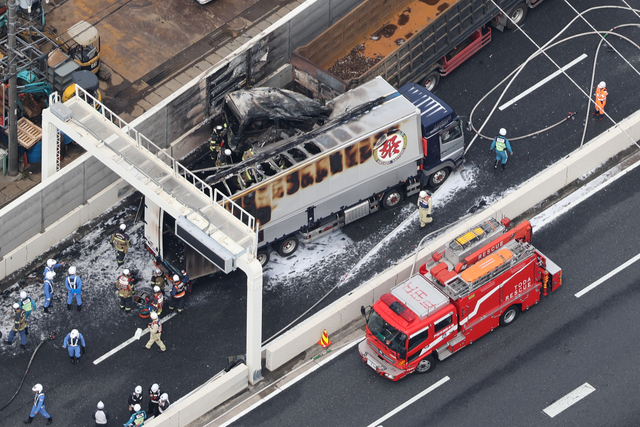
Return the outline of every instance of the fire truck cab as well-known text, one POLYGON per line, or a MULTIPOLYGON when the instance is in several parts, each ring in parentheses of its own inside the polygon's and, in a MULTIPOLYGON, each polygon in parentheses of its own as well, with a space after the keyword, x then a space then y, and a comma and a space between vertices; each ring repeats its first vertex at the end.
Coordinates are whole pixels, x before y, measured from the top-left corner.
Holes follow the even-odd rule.
POLYGON ((433 253, 429 261, 420 267, 420 271, 382 296, 368 311, 364 306, 361 310, 366 320, 366 339, 358 345, 362 360, 383 377, 396 381, 415 371, 422 373, 430 371, 436 360, 442 360, 499 326, 511 324, 519 313, 538 303, 549 287, 554 291, 561 285, 561 269, 531 245, 531 225, 526 221, 510 230, 508 218, 499 223, 491 217, 448 243, 443 250, 433 253))

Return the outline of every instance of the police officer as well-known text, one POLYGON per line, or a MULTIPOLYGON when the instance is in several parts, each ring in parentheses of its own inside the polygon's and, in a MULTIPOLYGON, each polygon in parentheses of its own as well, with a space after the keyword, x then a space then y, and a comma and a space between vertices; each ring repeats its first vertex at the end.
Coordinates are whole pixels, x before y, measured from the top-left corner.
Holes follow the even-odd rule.
POLYGON ((82 354, 86 354, 86 343, 83 336, 77 329, 73 329, 65 338, 63 344, 63 348, 68 348, 68 352, 71 360, 71 364, 75 364, 79 362, 80 354, 81 356, 80 343, 82 346, 82 354))
POLYGON ((161 339, 162 326, 158 319, 158 314, 152 311, 150 315, 152 322, 148 325, 150 332, 150 338, 144 348, 150 350, 154 343, 155 342, 159 347, 159 352, 166 352, 166 347, 161 339))
POLYGON ((45 298, 43 306, 44 308, 44 313, 49 313, 48 309, 51 305, 53 293, 53 289, 52 285, 55 274, 56 273, 52 271, 48 271, 45 276, 45 279, 43 283, 44 287, 44 296, 45 298))
POLYGON ((136 386, 133 392, 129 394, 128 403, 129 410, 132 414, 135 412, 134 407, 136 404, 140 405, 142 404, 143 396, 142 388, 140 385, 136 386))
POLYGON ((168 308, 172 311, 177 308, 179 314, 181 314, 184 308, 184 303, 186 292, 186 284, 177 274, 173 276, 173 287, 170 294, 171 300, 168 308))
POLYGON ((147 413, 151 416, 151 415, 158 416, 159 412, 158 406, 160 399, 160 397, 163 393, 159 385, 154 383, 149 390, 149 394, 150 400, 148 405, 148 409, 147 413))
POLYGON ((154 290, 154 294, 152 299, 150 303, 151 308, 159 317, 161 313, 164 303, 164 295, 161 290, 159 286, 155 286, 153 290, 154 290))
POLYGON ((418 201, 417 203, 419 210, 420 228, 423 228, 434 220, 431 216, 432 210, 432 200, 427 191, 420 191, 418 201))
POLYGON ((49 259, 46 264, 46 265, 44 269, 44 276, 45 278, 48 272, 53 272, 54 276, 56 274, 54 270, 64 265, 64 262, 58 263, 54 260, 53 259, 49 259))
POLYGON ((141 408, 140 404, 134 404, 134 412, 131 416, 129 420, 123 425, 126 427, 135 427, 142 426, 146 420, 147 414, 141 408))
POLYGON ((4 344, 11 345, 16 334, 19 334, 21 338, 21 344, 23 349, 26 350, 26 346, 27 342, 26 335, 27 322, 26 317, 25 310, 21 309, 18 303, 13 303, 14 314, 14 324, 10 332, 7 340, 4 344))
POLYGON ((130 239, 127 233, 125 233, 126 227, 125 223, 120 225, 120 230, 112 235, 110 240, 110 244, 114 246, 117 252, 116 256, 117 260, 117 266, 120 267, 124 263, 124 259, 126 254, 131 246, 130 239))
POLYGON ((505 128, 501 128, 499 132, 501 134, 495 138, 492 143, 490 148, 490 152, 495 150, 496 154, 496 159, 494 169, 497 169, 499 163, 501 162, 502 166, 502 170, 504 170, 506 166, 508 160, 507 151, 513 156, 513 152, 509 141, 506 137, 507 132, 505 128))
POLYGON ((156 285, 160 288, 162 292, 164 292, 166 281, 164 274, 161 269, 157 268, 155 268, 153 275, 152 273, 151 281, 151 285, 153 289, 156 285))
POLYGON ((48 420, 47 421, 46 425, 50 425, 52 422, 52 417, 46 412, 45 405, 45 396, 43 392, 43 386, 40 384, 35 384, 32 389, 35 393, 34 403, 28 419, 22 422, 28 424, 32 423, 34 416, 39 413, 48 420))
POLYGON ((107 425, 109 417, 109 414, 104 409, 104 405, 102 401, 99 401, 97 405, 97 409, 94 413, 92 417, 94 419, 95 423, 96 426, 107 425))
MULTIPOLYGON (((24 290, 20 292, 20 302, 19 304, 21 309, 25 310, 25 314, 27 321, 32 311, 36 310, 36 305, 32 298, 27 295, 26 290, 25 292, 24 290)), ((27 335, 28 333, 28 327, 27 329, 27 335)))
POLYGON ((116 282, 116 288, 118 289, 119 303, 121 311, 127 314, 131 312, 132 303, 134 291, 134 287, 130 273, 128 269, 124 269, 123 274, 119 276, 118 280, 116 282))
POLYGON ((82 285, 82 281, 80 277, 76 275, 76 266, 71 266, 68 271, 69 275, 65 280, 65 287, 67 288, 68 292, 67 304, 68 310, 71 310, 71 305, 74 295, 75 295, 77 306, 77 310, 81 312, 82 301, 81 297, 82 285))

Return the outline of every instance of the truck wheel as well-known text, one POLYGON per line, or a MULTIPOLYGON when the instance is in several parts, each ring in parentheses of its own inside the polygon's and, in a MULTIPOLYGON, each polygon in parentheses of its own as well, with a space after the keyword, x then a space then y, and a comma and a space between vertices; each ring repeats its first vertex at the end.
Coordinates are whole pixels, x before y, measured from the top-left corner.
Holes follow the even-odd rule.
POLYGON ((258 250, 257 257, 258 260, 263 267, 269 262, 270 256, 268 250, 264 249, 262 250, 258 250))
POLYGON ((439 83, 440 77, 440 73, 436 70, 434 70, 427 75, 423 84, 426 89, 431 92, 433 92, 437 87, 439 83))
POLYGON ((403 193, 400 189, 396 188, 388 191, 384 195, 382 200, 382 204, 385 209, 392 209, 396 207, 403 201, 404 197, 403 193))
POLYGON ((506 326, 514 322, 518 315, 518 307, 515 305, 513 305, 508 308, 505 311, 501 316, 500 319, 500 323, 502 326, 506 326))
POLYGON ((514 7, 508 14, 511 20, 507 20, 506 27, 511 30, 513 30, 517 28, 515 24, 519 26, 523 23, 526 17, 528 10, 528 6, 524 3, 520 3, 514 7))
POLYGON ((299 243, 298 239, 294 234, 284 239, 278 244, 277 251, 281 257, 285 258, 291 255, 298 249, 299 243))
POLYGON ((443 168, 434 173, 430 176, 428 185, 433 188, 435 189, 439 187, 445 182, 448 177, 450 173, 450 172, 449 168, 443 168))
POLYGON ((418 363, 416 367, 416 372, 421 373, 426 373, 432 370, 435 364, 434 358, 430 355, 428 356, 427 356, 419 362, 418 363))

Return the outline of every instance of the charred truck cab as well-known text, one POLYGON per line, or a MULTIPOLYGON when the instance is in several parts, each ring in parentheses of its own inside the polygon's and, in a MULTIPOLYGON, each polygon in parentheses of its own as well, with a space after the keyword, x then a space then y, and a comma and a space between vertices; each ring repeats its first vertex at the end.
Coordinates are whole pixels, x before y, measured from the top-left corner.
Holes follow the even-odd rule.
POLYGON ((429 261, 420 267, 420 271, 382 296, 368 311, 363 306, 361 310, 366 319, 366 339, 359 344, 359 352, 364 362, 381 376, 396 381, 413 372, 424 373, 432 369, 437 360, 441 361, 470 344, 500 325, 505 326, 513 322, 521 311, 527 310, 561 285, 562 270, 531 245, 531 225, 526 221, 508 231, 509 220, 500 223, 491 217, 469 230, 447 244, 443 250, 434 252, 429 261))
MULTIPOLYGON (((379 207, 392 208, 400 204, 405 197, 418 193, 426 185, 438 187, 463 160, 464 140, 460 120, 448 105, 419 85, 409 84, 398 91, 381 78, 377 78, 341 95, 328 103, 329 110, 308 104, 309 118, 300 118, 311 130, 297 132, 280 140, 270 129, 278 124, 269 122, 265 111, 254 111, 250 114, 265 114, 266 134, 253 133, 248 121, 242 118, 242 109, 225 106, 224 114, 237 116, 230 125, 234 163, 202 178, 208 183, 219 190, 256 218, 260 225, 258 237, 260 262, 267 263, 271 249, 285 257, 295 253, 301 239, 309 240, 377 211, 379 207), (250 147, 251 156, 245 154, 250 147)), ((290 115, 272 110, 272 115, 290 121, 290 115)), ((249 104, 231 96, 234 105, 249 104)))

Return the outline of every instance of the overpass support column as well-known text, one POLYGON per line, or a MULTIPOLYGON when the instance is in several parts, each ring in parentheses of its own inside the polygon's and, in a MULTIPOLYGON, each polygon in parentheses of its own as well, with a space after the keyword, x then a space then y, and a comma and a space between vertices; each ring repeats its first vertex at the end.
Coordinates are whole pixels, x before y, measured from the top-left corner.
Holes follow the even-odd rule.
POLYGON ((261 362, 262 314, 262 286, 263 288, 262 266, 256 258, 244 253, 237 261, 238 268, 245 272, 247 276, 247 308, 246 363, 248 368, 249 376, 248 380, 251 384, 255 384, 263 379, 261 371, 262 367, 261 362))
POLYGON ((53 116, 49 108, 42 110, 42 144, 41 148, 42 152, 41 167, 41 181, 44 182, 57 172, 57 134, 58 130, 52 122, 53 116))

